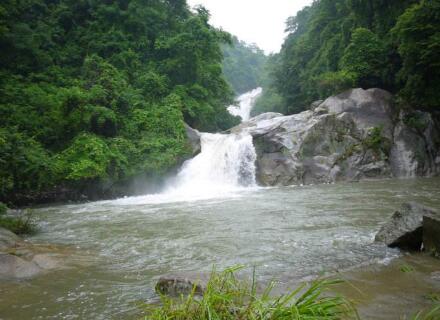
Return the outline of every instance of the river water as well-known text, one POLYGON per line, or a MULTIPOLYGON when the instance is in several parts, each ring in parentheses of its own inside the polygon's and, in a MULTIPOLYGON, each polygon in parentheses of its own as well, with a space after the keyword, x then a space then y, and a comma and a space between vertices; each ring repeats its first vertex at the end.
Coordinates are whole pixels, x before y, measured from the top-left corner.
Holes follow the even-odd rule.
MULTIPOLYGON (((29 280, 0 283, 0 319, 113 319, 137 317, 139 310, 136 303, 154 298, 154 284, 159 276, 168 273, 193 272, 209 272, 214 264, 219 269, 237 264, 255 267, 259 279, 264 282, 276 278, 283 287, 290 287, 310 277, 342 271, 353 281, 361 282, 368 277, 381 278, 367 273, 375 268, 382 267, 404 258, 399 251, 373 242, 374 236, 380 227, 403 202, 413 200, 440 209, 440 179, 385 180, 335 184, 263 188, 256 185, 252 141, 246 133, 238 135, 202 134, 202 153, 184 165, 176 179, 160 194, 89 203, 54 206, 34 209, 41 232, 27 240, 33 243, 57 245, 73 252, 78 259, 67 259, 63 269, 50 272, 29 280), (355 269, 363 270, 352 275, 355 269)), ((394 312, 411 311, 423 304, 416 298, 413 305, 401 305, 388 296, 386 300, 394 312)), ((434 285, 428 288, 424 282, 417 278, 408 284, 414 293, 440 289, 434 285)), ((430 260, 420 272, 420 277, 429 276, 432 271, 440 270, 440 263, 430 260)), ((376 286, 387 287, 391 278, 385 275, 376 286)))

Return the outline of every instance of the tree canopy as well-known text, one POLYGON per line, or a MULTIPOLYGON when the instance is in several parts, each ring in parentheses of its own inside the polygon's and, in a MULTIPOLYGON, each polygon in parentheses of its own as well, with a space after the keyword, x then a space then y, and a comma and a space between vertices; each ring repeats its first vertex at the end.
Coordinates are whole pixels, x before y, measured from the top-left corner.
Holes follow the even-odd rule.
POLYGON ((279 54, 271 58, 272 67, 268 74, 269 80, 266 84, 263 96, 257 104, 259 111, 281 111, 285 113, 294 113, 304 110, 312 101, 326 97, 352 87, 361 87, 365 88, 378 87, 391 91, 416 107, 431 110, 438 109, 440 98, 440 55, 438 54, 440 46, 440 1, 420 0, 316 0, 287 21, 286 29, 288 35, 279 54))
POLYGON ((224 56, 223 65, 223 69, 226 79, 231 85, 237 95, 241 94, 256 88, 262 85, 263 68, 264 68, 267 58, 263 51, 254 44, 248 44, 233 36, 232 40, 232 44, 223 44, 223 51, 224 56))
POLYGON ((184 0, 128 0, 108 1, 86 0, 6 0, 0 4, 0 200, 7 201, 14 194, 47 189, 63 183, 81 186, 92 181, 105 181, 109 183, 126 180, 141 173, 151 176, 161 175, 179 162, 188 152, 184 128, 184 121, 196 128, 206 131, 225 130, 238 121, 227 112, 224 106, 233 102, 233 92, 222 74, 222 44, 231 42, 230 35, 211 27, 207 10, 200 6, 192 13, 184 0))

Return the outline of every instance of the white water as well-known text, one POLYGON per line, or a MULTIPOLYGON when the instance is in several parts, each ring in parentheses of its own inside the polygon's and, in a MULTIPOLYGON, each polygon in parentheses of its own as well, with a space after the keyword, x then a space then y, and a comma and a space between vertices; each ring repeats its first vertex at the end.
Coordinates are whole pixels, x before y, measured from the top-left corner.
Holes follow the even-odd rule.
MULTIPOLYGON (((183 201, 192 201, 213 198, 238 196, 237 191, 245 189, 252 191, 252 187, 256 187, 255 168, 256 155, 251 135, 244 131, 237 134, 221 134, 201 133, 201 152, 195 157, 185 162, 176 177, 168 185, 164 192, 158 194, 127 198, 116 200, 124 204, 161 203, 183 201)), ((248 119, 251 110, 257 98, 261 93, 262 89, 258 88, 238 97, 239 107, 232 106, 228 108, 230 113, 240 115, 243 120, 248 119)))
POLYGON ((228 107, 228 111, 233 115, 241 117, 242 121, 246 121, 249 120, 251 111, 254 104, 257 99, 261 94, 262 92, 262 88, 257 88, 253 90, 243 94, 237 98, 239 104, 238 106, 232 105, 228 107))

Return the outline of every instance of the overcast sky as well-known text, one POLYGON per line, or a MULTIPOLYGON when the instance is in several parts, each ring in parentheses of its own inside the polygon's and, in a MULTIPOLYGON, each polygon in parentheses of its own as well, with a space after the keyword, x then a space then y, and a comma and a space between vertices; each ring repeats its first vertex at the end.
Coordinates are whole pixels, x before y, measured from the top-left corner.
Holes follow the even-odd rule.
POLYGON ((255 43, 267 53, 279 51, 284 38, 285 22, 288 17, 294 15, 305 6, 310 4, 313 0, 188 0, 190 6, 201 4, 207 8, 211 14, 211 24, 217 27, 221 27, 225 30, 235 35, 241 40, 251 43, 255 43))

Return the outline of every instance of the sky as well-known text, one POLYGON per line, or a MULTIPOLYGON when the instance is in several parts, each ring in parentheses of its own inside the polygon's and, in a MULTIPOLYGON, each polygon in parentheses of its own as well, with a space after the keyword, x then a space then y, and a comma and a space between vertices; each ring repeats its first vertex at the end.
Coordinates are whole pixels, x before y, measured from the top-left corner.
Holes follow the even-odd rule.
POLYGON ((311 4, 313 0, 187 0, 191 7, 201 4, 209 10, 211 15, 211 24, 235 35, 240 39, 248 43, 255 43, 267 53, 274 53, 279 51, 283 42, 285 35, 284 31, 287 18, 294 15, 305 6, 311 4))

